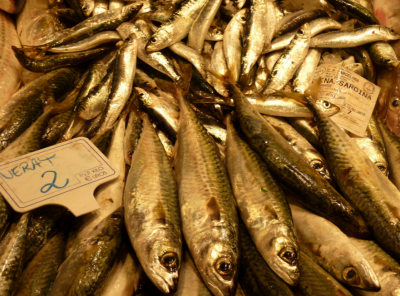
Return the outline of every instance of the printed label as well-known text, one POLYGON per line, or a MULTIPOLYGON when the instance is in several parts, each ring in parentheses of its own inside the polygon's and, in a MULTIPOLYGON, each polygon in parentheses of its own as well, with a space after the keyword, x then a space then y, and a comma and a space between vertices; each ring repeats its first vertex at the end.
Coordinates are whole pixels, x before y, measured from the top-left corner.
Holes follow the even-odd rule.
POLYGON ((321 84, 318 96, 319 99, 328 101, 340 107, 340 112, 330 117, 338 126, 360 137, 364 137, 365 132, 377 100, 380 91, 379 87, 353 72, 341 67, 337 65, 325 64, 317 68, 315 74, 313 83, 316 83, 319 78, 321 78, 321 84))
POLYGON ((67 207, 75 216, 81 215, 96 210, 99 206, 93 195, 94 189, 101 184, 117 178, 119 174, 110 164, 107 158, 94 145, 88 138, 76 138, 23 156, 0 163, 0 191, 15 211, 23 213, 45 205, 59 205, 67 207))

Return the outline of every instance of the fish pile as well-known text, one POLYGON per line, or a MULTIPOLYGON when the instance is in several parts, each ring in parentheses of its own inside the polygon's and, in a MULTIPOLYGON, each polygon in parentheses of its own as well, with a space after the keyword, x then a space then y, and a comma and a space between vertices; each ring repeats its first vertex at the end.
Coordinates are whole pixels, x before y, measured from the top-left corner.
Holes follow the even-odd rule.
POLYGON ((337 295, 400 296, 400 79, 400 4, 395 0, 260 0, 150 0, 127 2, 119 0, 0 0, 0 163, 78 137, 87 137, 103 152, 120 174, 118 178, 97 188, 94 195, 101 208, 76 218, 62 206, 50 205, 22 214, 15 213, 0 194, 0 295, 30 296, 95 295, 110 296, 153 295, 232 295, 329 296, 337 295), (330 117, 341 111, 339 106, 318 98, 320 81, 314 82, 317 66, 330 64, 343 67, 380 86, 381 94, 364 136, 359 137, 338 127, 330 117))

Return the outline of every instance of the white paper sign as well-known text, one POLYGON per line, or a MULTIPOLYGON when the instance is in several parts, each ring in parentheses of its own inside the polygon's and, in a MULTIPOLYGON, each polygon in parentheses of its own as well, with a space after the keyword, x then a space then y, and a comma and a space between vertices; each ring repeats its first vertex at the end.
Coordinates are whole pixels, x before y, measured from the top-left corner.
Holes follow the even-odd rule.
POLYGON ((349 131, 357 136, 364 137, 365 132, 377 100, 380 91, 379 87, 353 72, 341 67, 337 65, 325 64, 317 68, 314 78, 314 83, 316 83, 317 79, 321 78, 321 84, 318 96, 319 99, 328 101, 340 107, 340 112, 330 117, 338 126, 349 131))
POLYGON ((107 158, 94 145, 88 138, 76 138, 69 141, 62 143, 0 163, 0 191, 5 198, 15 211, 22 213, 46 205, 60 205, 69 209, 76 217, 98 209, 99 206, 93 195, 95 188, 101 184, 117 178, 119 174, 110 164, 107 158))

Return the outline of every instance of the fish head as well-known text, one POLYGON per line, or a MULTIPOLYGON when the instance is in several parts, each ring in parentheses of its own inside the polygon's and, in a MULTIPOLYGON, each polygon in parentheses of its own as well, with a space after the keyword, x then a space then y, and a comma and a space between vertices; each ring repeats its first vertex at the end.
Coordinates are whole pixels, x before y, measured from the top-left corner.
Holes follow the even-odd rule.
POLYGON ((328 101, 324 100, 317 100, 315 103, 317 107, 325 113, 328 117, 332 116, 336 114, 340 111, 340 107, 328 101))
POLYGON ((295 37, 297 38, 295 39, 301 39, 306 40, 311 38, 311 34, 310 27, 309 23, 304 23, 297 32, 295 37))
POLYGON ((125 15, 129 16, 131 18, 142 8, 143 4, 144 3, 136 3, 128 5, 127 5, 122 8, 122 14, 125 15))
POLYGON ((15 56, 22 66, 23 65, 25 67, 29 67, 31 65, 32 61, 30 58, 28 58, 23 50, 18 48, 14 46, 12 46, 12 49, 15 55, 15 56))
POLYGON ((207 286, 214 295, 219 296, 234 296, 236 291, 238 272, 238 263, 237 265, 238 256, 236 251, 236 247, 228 246, 227 244, 217 243, 214 242, 207 248, 201 252, 203 255, 199 256, 195 262, 207 286))
POLYGON ((315 170, 325 179, 332 184, 334 184, 334 182, 325 160, 320 157, 319 153, 315 150, 314 149, 312 150, 307 150, 305 153, 307 154, 306 159, 310 160, 309 161, 309 165, 315 170))
POLYGON ((376 292, 380 291, 381 287, 380 283, 376 275, 368 261, 364 259, 363 259, 352 262, 352 264, 345 267, 342 272, 342 280, 349 285, 363 290, 376 292))
POLYGON ((388 104, 387 115, 386 120, 386 124, 389 129, 398 136, 400 135, 400 96, 393 96, 389 99, 388 104))
POLYGON ((218 27, 214 27, 216 28, 213 28, 211 32, 213 37, 216 41, 219 40, 217 41, 222 41, 223 39, 224 31, 220 28, 218 27))
POLYGON ((159 29, 152 35, 147 44, 145 48, 146 52, 151 52, 158 51, 169 46, 170 45, 171 35, 168 31, 163 29, 159 29))
POLYGON ((241 10, 237 13, 236 12, 235 18, 237 22, 243 25, 245 25, 248 17, 249 11, 249 9, 247 8, 245 8, 241 10))
POLYGON ((158 238, 161 237, 160 233, 151 236, 147 239, 154 240, 153 243, 150 242, 147 253, 144 259, 146 263, 142 265, 146 273, 150 279, 157 287, 161 291, 167 295, 172 294, 177 291, 178 286, 182 252, 173 242, 177 240, 171 239, 167 239, 165 240, 158 238))
POLYGON ((265 240, 267 246, 262 254, 264 258, 268 258, 268 264, 273 271, 288 284, 293 286, 297 284, 300 278, 299 263, 299 250, 296 239, 290 234, 294 233, 285 225, 274 225, 275 230, 273 232, 269 232, 265 240))

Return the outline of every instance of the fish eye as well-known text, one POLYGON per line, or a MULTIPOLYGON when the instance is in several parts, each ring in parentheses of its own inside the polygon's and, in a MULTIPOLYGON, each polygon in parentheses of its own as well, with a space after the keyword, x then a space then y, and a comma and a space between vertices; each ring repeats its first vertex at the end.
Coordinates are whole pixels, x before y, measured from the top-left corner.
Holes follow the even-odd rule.
POLYGON ((153 36, 150 40, 151 43, 156 43, 157 41, 158 40, 154 37, 153 36))
POLYGON ((241 19, 242 21, 246 21, 246 17, 242 16, 241 19))
POLYGON ((384 173, 385 173, 387 169, 385 165, 381 163, 376 163, 377 166, 379 170, 383 172, 384 173))
POLYGON ((396 97, 392 98, 391 101, 390 106, 394 108, 394 109, 398 109, 396 108, 400 107, 400 99, 396 97))
POLYGON ((131 40, 129 37, 125 39, 126 42, 130 42, 131 40))
POLYGON ((318 171, 320 171, 324 170, 324 165, 321 160, 314 160, 310 163, 312 167, 312 168, 318 171))
POLYGON ((302 29, 300 29, 299 32, 301 34, 305 34, 305 31, 302 29))
POLYGON ((392 62, 392 60, 391 59, 387 59, 383 62, 387 64, 388 64, 392 62))
POLYGON ((160 260, 161 265, 163 266, 171 272, 175 271, 178 267, 178 258, 177 254, 172 252, 168 252, 163 255, 160 260))
POLYGON ((233 266, 231 262, 228 258, 220 258, 215 264, 215 268, 218 273, 223 276, 230 275, 233 271, 233 266))
POLYGON ((295 250, 291 247, 286 247, 282 249, 280 253, 280 256, 283 260, 291 265, 295 265, 297 260, 297 255, 295 250))
POLYGON ((350 266, 350 267, 345 268, 343 272, 343 279, 348 283, 352 285, 356 285, 359 284, 360 280, 357 270, 353 267, 350 266))
POLYGON ((323 107, 328 108, 332 107, 331 106, 331 103, 327 101, 323 101, 323 107))
POLYGON ((221 34, 224 33, 220 30, 216 30, 216 34, 221 34))

